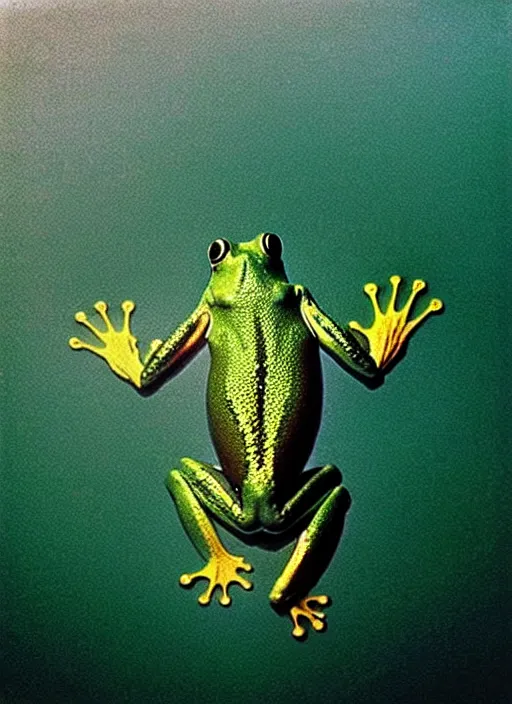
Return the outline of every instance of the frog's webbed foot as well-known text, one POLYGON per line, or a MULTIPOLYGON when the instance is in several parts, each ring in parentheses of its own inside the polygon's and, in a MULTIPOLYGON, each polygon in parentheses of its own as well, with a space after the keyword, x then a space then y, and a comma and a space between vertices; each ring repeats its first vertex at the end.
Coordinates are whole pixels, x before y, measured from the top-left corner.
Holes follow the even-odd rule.
POLYGON ((253 584, 237 573, 239 569, 247 572, 251 572, 253 568, 243 557, 232 555, 223 549, 214 553, 203 569, 191 574, 183 574, 180 578, 180 584, 185 587, 191 586, 197 580, 202 578, 207 579, 209 583, 205 592, 198 597, 198 602, 202 605, 208 605, 216 588, 220 586, 222 593, 219 599, 219 603, 224 606, 229 606, 232 600, 228 592, 229 586, 233 583, 237 583, 246 590, 252 590, 253 584))
POLYGON ((319 610, 316 605, 324 607, 330 605, 330 600, 328 596, 324 595, 318 595, 316 596, 310 596, 299 600, 295 605, 290 608, 289 613, 294 626, 291 634, 297 639, 303 639, 306 635, 306 629, 299 622, 299 618, 305 618, 310 622, 313 629, 317 632, 322 632, 327 628, 326 615, 323 611, 319 610))
POLYGON ((351 321, 348 326, 366 336, 370 345, 370 353, 376 362, 379 369, 385 369, 404 347, 413 330, 425 320, 430 314, 441 311, 443 307, 442 301, 438 299, 432 299, 426 309, 415 318, 409 319, 410 312, 417 295, 427 287, 426 282, 418 279, 413 282, 412 289, 408 299, 402 309, 397 310, 395 306, 401 277, 396 275, 389 277, 392 288, 391 298, 386 310, 382 311, 377 300, 378 286, 373 283, 366 284, 364 290, 370 299, 374 312, 375 317, 372 326, 364 329, 357 321, 351 321))
MULTIPOLYGON (((100 300, 93 306, 103 321, 106 329, 102 331, 90 322, 83 311, 77 312, 75 316, 75 320, 86 327, 104 346, 93 345, 83 341, 76 337, 72 337, 69 341, 70 347, 75 350, 85 349, 104 359, 115 374, 123 379, 127 380, 140 389, 141 384, 141 374, 143 367, 137 345, 137 339, 130 330, 130 317, 135 308, 135 302, 126 299, 121 306, 124 313, 123 323, 120 331, 114 328, 107 313, 108 307, 106 303, 100 300)), ((162 343, 158 340, 154 340, 151 344, 149 355, 162 343)))

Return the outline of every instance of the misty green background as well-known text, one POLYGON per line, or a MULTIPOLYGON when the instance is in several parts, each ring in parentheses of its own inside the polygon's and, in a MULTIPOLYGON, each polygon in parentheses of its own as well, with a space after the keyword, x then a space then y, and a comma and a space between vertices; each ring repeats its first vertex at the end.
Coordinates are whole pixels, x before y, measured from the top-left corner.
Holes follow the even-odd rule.
POLYGON ((246 702, 449 703, 506 701, 507 571, 506 377, 509 258, 505 251, 507 126, 504 3, 488 1, 404 1, 144 2, 140 1, 35 9, 12 7, 2 18, 3 191, 7 201, 2 211, 2 398, 5 660, 2 670, 5 702, 246 702), (342 544, 319 589, 333 595, 328 632, 299 645, 290 637, 290 624, 270 610, 266 597, 287 556, 244 547, 228 535, 227 543, 255 564, 254 592, 233 589, 233 607, 200 609, 194 593, 178 588, 178 575, 202 566, 180 525, 163 481, 182 455, 213 461, 204 408, 207 352, 152 398, 142 399, 91 355, 69 351, 67 339, 80 331, 72 316, 102 297, 114 307, 129 296, 139 303, 134 325, 142 345, 171 331, 195 306, 208 280, 207 245, 218 236, 247 241, 263 230, 281 234, 289 279, 309 286, 322 307, 339 321, 371 322, 370 308, 361 290, 366 280, 385 282, 391 273, 428 279, 432 294, 444 298, 446 312, 425 325, 383 387, 372 393, 325 358, 326 397, 323 425, 310 465, 333 462, 340 466, 353 500, 342 544))

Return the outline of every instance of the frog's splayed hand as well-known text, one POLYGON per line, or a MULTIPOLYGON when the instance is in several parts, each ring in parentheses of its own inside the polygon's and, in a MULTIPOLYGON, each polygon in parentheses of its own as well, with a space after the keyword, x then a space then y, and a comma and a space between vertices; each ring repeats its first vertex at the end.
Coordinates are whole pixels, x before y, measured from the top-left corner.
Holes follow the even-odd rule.
POLYGON ((375 318, 371 328, 363 328, 357 321, 350 321, 349 326, 367 337, 370 344, 370 353, 380 369, 385 369, 404 347, 413 330, 425 320, 430 314, 441 311, 443 307, 442 301, 438 299, 432 299, 426 309, 417 318, 409 319, 409 313, 418 294, 426 289, 427 285, 423 280, 417 280, 413 282, 411 294, 401 310, 397 310, 395 306, 401 277, 395 275, 390 277, 392 288, 391 298, 386 310, 382 311, 377 300, 378 286, 373 283, 366 284, 364 290, 370 299, 373 307, 375 318))
POLYGON ((224 606, 229 606, 232 600, 228 593, 228 589, 231 583, 237 583, 246 590, 251 590, 254 585, 237 573, 239 569, 249 572, 254 568, 248 563, 246 563, 243 557, 235 556, 230 554, 219 545, 219 549, 214 552, 205 567, 201 570, 197 572, 189 574, 183 574, 180 578, 180 584, 185 587, 191 586, 197 580, 203 578, 209 581, 206 591, 198 597, 198 602, 202 605, 208 605, 217 586, 221 588, 222 593, 219 599, 220 604, 224 606))
MULTIPOLYGON (((141 388, 141 375, 143 368, 137 345, 137 339, 132 333, 130 327, 130 317, 135 308, 135 302, 126 299, 121 306, 124 313, 123 325, 119 331, 115 330, 107 314, 108 308, 107 304, 101 300, 93 306, 104 322, 106 329, 102 331, 95 327, 88 319, 85 313, 81 311, 75 314, 75 320, 89 329, 94 336, 103 343, 102 347, 89 344, 73 336, 69 341, 70 347, 75 350, 85 349, 104 359, 115 374, 133 384, 136 388, 141 388)), ((148 356, 161 344, 161 340, 153 340, 148 356)))
POLYGON ((311 624, 314 630, 318 632, 325 630, 327 624, 325 613, 313 607, 313 605, 328 606, 331 600, 325 595, 319 595, 317 596, 312 596, 302 599, 294 606, 290 608, 290 616, 294 625, 292 632, 293 636, 298 639, 302 639, 306 634, 306 630, 303 626, 299 624, 299 618, 306 618, 311 624))

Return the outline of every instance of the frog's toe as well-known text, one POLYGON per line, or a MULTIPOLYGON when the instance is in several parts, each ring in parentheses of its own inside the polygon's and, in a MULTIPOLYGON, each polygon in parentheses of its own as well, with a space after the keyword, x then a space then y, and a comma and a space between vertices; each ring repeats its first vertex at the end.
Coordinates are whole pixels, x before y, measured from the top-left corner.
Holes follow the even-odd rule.
POLYGON ((323 611, 318 610, 317 606, 327 607, 330 603, 330 598, 326 595, 318 595, 304 598, 298 601, 298 603, 290 608, 290 616, 294 626, 291 634, 296 638, 300 640, 305 638, 307 632, 303 625, 299 624, 299 618, 306 619, 310 622, 313 629, 317 632, 325 631, 327 627, 326 615, 323 611))
POLYGON ((218 599, 219 603, 223 606, 230 606, 232 599, 228 591, 231 584, 239 584, 244 590, 251 590, 254 585, 237 572, 240 570, 249 572, 253 569, 251 565, 245 561, 243 557, 235 556, 226 552, 219 555, 213 555, 203 569, 193 573, 186 573, 181 576, 179 581, 182 586, 187 587, 192 586, 197 580, 202 579, 208 580, 208 585, 206 589, 198 598, 198 603, 204 606, 208 605, 211 601, 216 588, 220 587, 221 593, 218 599))
MULTIPOLYGON (((102 332, 90 321, 84 311, 78 311, 74 317, 76 322, 82 325, 86 328, 91 331, 94 336, 101 340, 102 336, 102 332)), ((70 344, 74 349, 79 349, 86 348, 82 343, 82 348, 75 344, 71 345, 71 339, 70 344)), ((72 338, 73 342, 77 340, 77 338, 72 338)), ((79 339, 78 342, 82 342, 79 339)))
POLYGON ((75 337, 71 337, 68 342, 69 346, 73 349, 78 350, 83 348, 84 343, 79 338, 75 337))

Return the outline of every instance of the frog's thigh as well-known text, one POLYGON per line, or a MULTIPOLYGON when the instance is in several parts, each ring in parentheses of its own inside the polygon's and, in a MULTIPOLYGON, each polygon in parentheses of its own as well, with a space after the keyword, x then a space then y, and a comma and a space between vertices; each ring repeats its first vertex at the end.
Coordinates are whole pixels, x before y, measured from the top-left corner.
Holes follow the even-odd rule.
POLYGON ((340 470, 334 465, 328 465, 304 471, 300 477, 302 484, 294 495, 283 507, 279 515, 280 527, 286 529, 315 510, 321 500, 325 498, 332 489, 341 484, 342 478, 340 470))
MULTIPOLYGON (((182 458, 181 465, 179 472, 186 482, 198 502, 220 520, 236 531, 251 529, 252 517, 242 510, 236 494, 223 474, 211 465, 188 458, 182 458)), ((168 487, 174 497, 171 487, 171 472, 169 476, 168 487)))
POLYGON ((350 505, 350 497, 348 491, 342 486, 336 486, 327 496, 317 509, 309 525, 301 534, 293 552, 281 575, 277 580, 270 594, 271 603, 278 611, 286 608, 292 601, 296 601, 307 595, 311 588, 313 588, 327 567, 335 552, 342 534, 345 515, 350 505))

